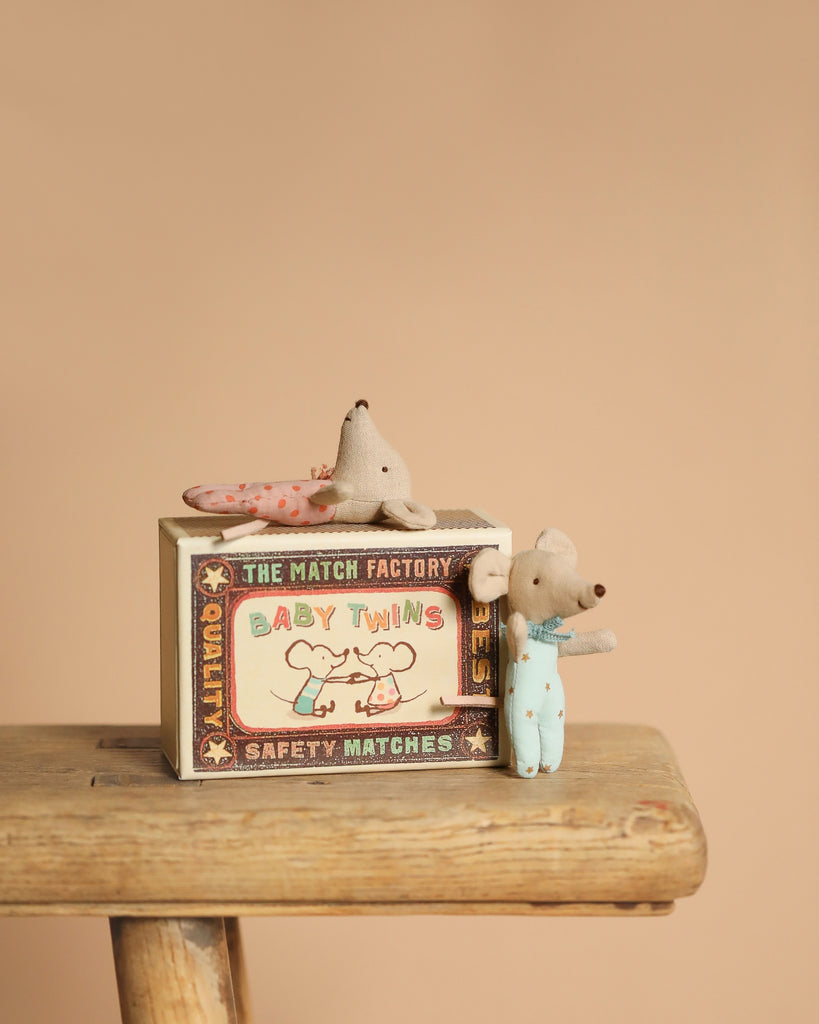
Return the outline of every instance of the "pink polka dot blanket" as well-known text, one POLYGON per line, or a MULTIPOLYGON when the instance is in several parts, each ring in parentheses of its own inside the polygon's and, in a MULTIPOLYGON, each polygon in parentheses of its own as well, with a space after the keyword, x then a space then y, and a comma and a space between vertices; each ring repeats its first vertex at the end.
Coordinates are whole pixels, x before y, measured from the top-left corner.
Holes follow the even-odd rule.
POLYGON ((182 496, 185 503, 191 507, 204 512, 224 514, 228 513, 250 515, 256 518, 284 525, 299 526, 313 526, 333 521, 337 506, 332 504, 322 504, 311 498, 331 483, 328 479, 307 480, 212 485, 197 485, 186 490, 182 496))

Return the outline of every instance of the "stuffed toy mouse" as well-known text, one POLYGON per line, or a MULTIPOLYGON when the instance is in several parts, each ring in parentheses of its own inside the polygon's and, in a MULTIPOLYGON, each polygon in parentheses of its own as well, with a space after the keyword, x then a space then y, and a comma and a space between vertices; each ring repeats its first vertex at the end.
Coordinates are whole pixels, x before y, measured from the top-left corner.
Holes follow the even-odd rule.
POLYGON ((556 772, 562 759, 565 717, 564 691, 557 667, 558 657, 612 651, 616 645, 615 633, 605 629, 578 634, 558 632, 565 619, 596 606, 605 593, 604 585, 590 583, 576 572, 577 552, 569 537, 552 527, 540 534, 534 549, 520 552, 512 558, 492 548, 484 548, 474 557, 469 574, 469 589, 476 602, 487 603, 506 595, 509 609, 505 629, 509 655, 504 701, 504 712, 515 758, 517 775, 532 779, 541 767, 546 772, 556 772))
POLYGON ((222 514, 246 514, 256 518, 250 522, 222 531, 223 538, 228 539, 259 531, 271 523, 292 526, 307 526, 330 522, 345 523, 382 522, 387 525, 416 530, 431 528, 437 523, 435 511, 411 499, 411 485, 408 469, 398 452, 380 436, 370 416, 368 402, 362 398, 348 412, 342 425, 335 469, 318 472, 309 480, 194 486, 183 493, 185 503, 201 511, 222 514))

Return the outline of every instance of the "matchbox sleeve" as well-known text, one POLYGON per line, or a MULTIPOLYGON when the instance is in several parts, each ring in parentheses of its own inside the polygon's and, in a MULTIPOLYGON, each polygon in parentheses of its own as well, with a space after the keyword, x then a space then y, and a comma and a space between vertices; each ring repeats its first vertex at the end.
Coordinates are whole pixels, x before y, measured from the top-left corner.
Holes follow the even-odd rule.
POLYGON ((453 694, 498 696, 502 668, 497 604, 474 603, 467 586, 469 564, 476 551, 489 545, 511 554, 511 534, 508 528, 480 511, 439 511, 435 528, 410 532, 372 525, 326 525, 299 529, 276 527, 231 542, 220 539, 226 516, 160 519, 162 748, 181 779, 419 768, 492 766, 509 760, 497 708, 443 706, 442 699, 453 694))

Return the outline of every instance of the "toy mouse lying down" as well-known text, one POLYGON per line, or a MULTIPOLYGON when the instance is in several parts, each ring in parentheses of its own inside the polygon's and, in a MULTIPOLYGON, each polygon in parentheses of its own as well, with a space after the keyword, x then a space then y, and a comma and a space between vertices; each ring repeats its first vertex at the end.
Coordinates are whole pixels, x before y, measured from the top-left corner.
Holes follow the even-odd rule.
MULTIPOLYGON (((551 528, 541 532, 534 549, 520 552, 512 558, 492 548, 484 548, 474 557, 469 574, 469 589, 474 599, 484 604, 507 595, 509 611, 505 628, 509 657, 503 705, 518 775, 532 779, 541 767, 545 772, 555 772, 561 763, 564 739, 565 703, 563 687, 557 668, 558 657, 607 652, 616 648, 616 637, 610 629, 577 634, 557 632, 565 619, 596 606, 605 593, 604 585, 590 583, 576 572, 577 552, 571 540, 559 530, 551 528)), ((447 705, 496 703, 490 698, 455 698, 441 701, 447 705)))
POLYGON ((409 470, 398 452, 380 436, 371 418, 367 401, 361 398, 348 412, 342 425, 335 469, 308 480, 211 485, 198 485, 185 491, 182 497, 186 504, 203 512, 251 515, 255 520, 222 531, 223 539, 229 539, 260 531, 271 523, 292 526, 316 525, 329 522, 348 523, 378 522, 407 529, 433 528, 437 520, 434 511, 412 499, 409 470))

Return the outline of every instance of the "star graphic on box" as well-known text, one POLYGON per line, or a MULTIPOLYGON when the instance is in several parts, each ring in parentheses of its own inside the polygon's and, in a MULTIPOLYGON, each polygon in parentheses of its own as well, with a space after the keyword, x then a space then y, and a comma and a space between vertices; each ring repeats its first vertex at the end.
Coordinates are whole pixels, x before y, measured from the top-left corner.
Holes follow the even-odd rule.
POLYGON ((233 751, 227 738, 223 737, 215 737, 210 739, 203 751, 203 758, 212 759, 217 766, 224 760, 230 760, 233 756, 233 751))
POLYGON ((203 566, 203 573, 205 578, 202 581, 202 585, 210 588, 211 592, 215 593, 224 587, 229 587, 230 581, 225 574, 225 567, 219 563, 203 566))
POLYGON ((481 752, 486 753, 487 744, 490 740, 490 737, 484 735, 479 726, 476 732, 473 736, 467 736, 465 737, 470 746, 470 752, 474 753, 480 750, 481 752))

